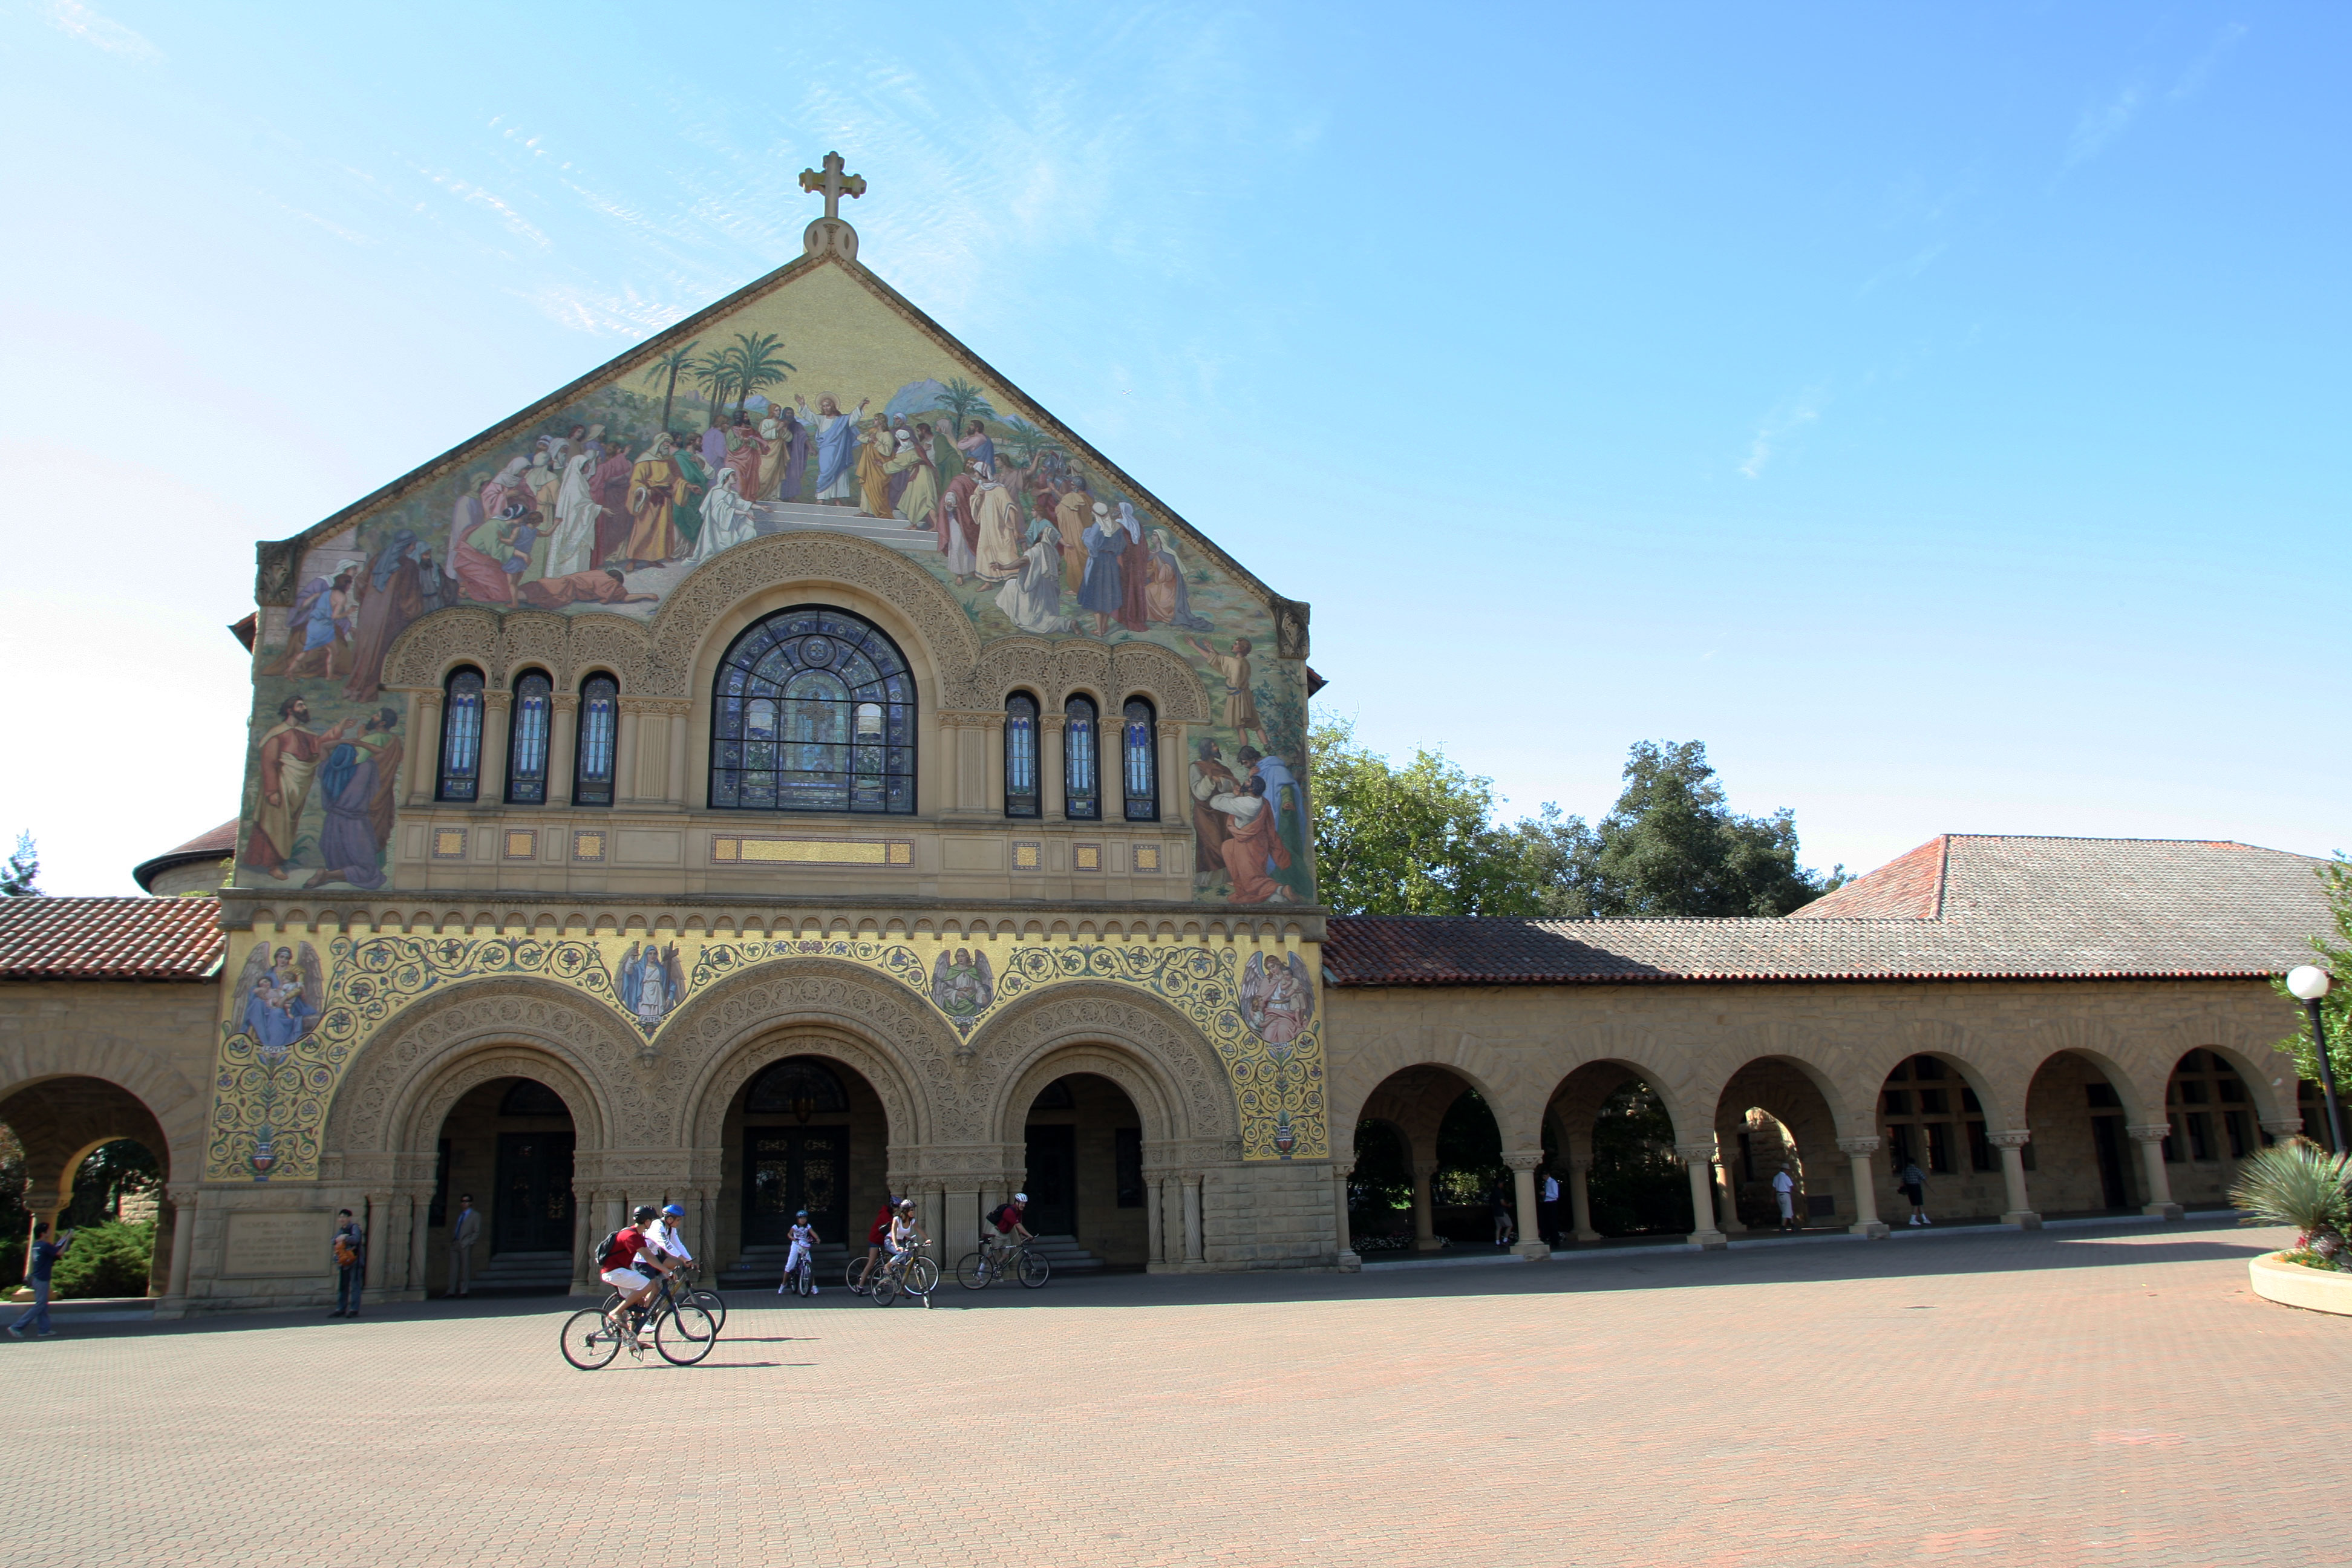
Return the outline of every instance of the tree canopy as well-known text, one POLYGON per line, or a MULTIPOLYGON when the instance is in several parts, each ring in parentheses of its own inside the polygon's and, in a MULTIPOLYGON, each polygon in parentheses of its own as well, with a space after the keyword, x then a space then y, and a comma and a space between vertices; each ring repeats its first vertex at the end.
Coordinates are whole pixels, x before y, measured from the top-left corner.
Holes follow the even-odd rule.
POLYGON ((1498 822, 1491 780, 1471 774, 1439 751, 1422 749, 1402 766, 1359 745, 1348 722, 1327 718, 1315 724, 1311 736, 1319 886, 1324 903, 1342 913, 1581 917, 1624 916, 1778 916, 1800 907, 1842 883, 1842 867, 1826 877, 1801 868, 1792 812, 1751 818, 1732 812, 1702 742, 1641 742, 1632 747, 1617 804, 1596 826, 1546 804, 1536 816, 1516 823, 1498 822))

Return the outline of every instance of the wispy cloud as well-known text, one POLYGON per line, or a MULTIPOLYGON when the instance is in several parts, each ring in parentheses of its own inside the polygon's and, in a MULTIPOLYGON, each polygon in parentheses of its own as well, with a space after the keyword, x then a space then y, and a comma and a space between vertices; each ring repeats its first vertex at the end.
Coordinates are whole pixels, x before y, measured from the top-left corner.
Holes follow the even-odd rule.
POLYGON ((2246 25, 2233 22, 2223 26, 2205 50, 2185 69, 2167 94, 2168 101, 2179 102, 2192 98, 2201 91, 2210 75, 2251 30, 2246 25))
POLYGON ((49 0, 45 11, 50 25, 106 52, 142 60, 161 59, 161 52, 142 34, 73 0, 49 0))
POLYGON ((1759 478, 1768 464, 1802 431, 1818 421, 1828 398, 1824 389, 1810 386, 1778 405, 1764 416, 1753 435, 1746 458, 1738 466, 1738 472, 1751 479, 1759 478))
POLYGON ((2110 99, 2083 109, 2067 147, 2063 166, 2069 170, 2095 159, 2125 132, 2137 115, 2147 95, 2139 84, 2128 85, 2110 99))

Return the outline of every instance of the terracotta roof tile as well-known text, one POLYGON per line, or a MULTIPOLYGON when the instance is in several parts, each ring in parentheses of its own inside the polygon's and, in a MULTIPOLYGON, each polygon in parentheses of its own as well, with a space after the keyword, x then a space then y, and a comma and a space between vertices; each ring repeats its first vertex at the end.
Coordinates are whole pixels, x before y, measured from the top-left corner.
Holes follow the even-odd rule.
POLYGON ((226 947, 215 899, 198 897, 161 899, 28 897, 0 899, 0 980, 79 980, 204 981, 216 974, 226 947))
POLYGON ((1868 918, 1935 919, 1941 912, 1949 836, 1941 836, 1796 911, 1790 918, 1868 918))
POLYGON ((1871 918, 1817 913, 1817 905, 1788 919, 1549 921, 1465 918, 1333 917, 1324 950, 1327 975, 1335 985, 1565 984, 1966 978, 2252 978, 2278 973, 2308 957, 2308 937, 2328 931, 2333 922, 2315 872, 2326 861, 2232 843, 1952 836, 1910 853, 1855 886, 1884 877, 1859 903, 1884 909, 1926 909, 1928 851, 1939 849, 1940 914, 1871 918))

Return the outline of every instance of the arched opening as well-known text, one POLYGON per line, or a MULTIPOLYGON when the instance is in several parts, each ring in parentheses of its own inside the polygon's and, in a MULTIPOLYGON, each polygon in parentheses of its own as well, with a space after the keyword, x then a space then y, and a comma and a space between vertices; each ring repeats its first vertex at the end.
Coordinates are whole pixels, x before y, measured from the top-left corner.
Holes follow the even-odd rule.
POLYGON ((1031 1199, 1024 1223, 1039 1237, 1055 1271, 1143 1267, 1150 1258, 1142 1119, 1134 1102, 1119 1085, 1096 1073, 1075 1072, 1053 1079, 1035 1095, 1024 1117, 1024 1189, 1031 1199))
POLYGON ((2045 1215, 2082 1215, 2131 1211, 2148 1202, 2147 1182, 2127 1128, 2126 1104, 2112 1077, 2092 1058, 2072 1050, 2059 1052, 2043 1062, 2032 1079, 2027 1097, 2027 1122, 2032 1137, 2021 1152, 2025 1171, 2029 1173, 2036 1208, 2045 1215))
POLYGON ((1765 1058, 1748 1062, 1733 1074, 1718 1098, 1715 1121, 1717 1165, 1726 1200, 1720 1227, 1732 1234, 1747 1230, 1778 1233, 1837 1228, 1856 1217, 1849 1163, 1837 1148, 1835 1117, 1822 1089, 1803 1068, 1788 1058, 1765 1058), (1776 1180, 1785 1173, 1790 1182, 1784 1193, 1776 1180))
MULTIPOLYGON (((2200 1047, 2185 1053, 2177 1063, 2167 1085, 2165 1116, 2169 1131, 2161 1143, 2173 1200, 2187 1207, 2222 1208, 2243 1161, 2273 1140, 2263 1128, 2242 1071, 2219 1051, 2200 1047)), ((2316 1121, 2326 1122, 2324 1100, 2316 1121)))
POLYGON ((157 1120, 136 1095, 102 1079, 71 1076, 43 1079, 0 1098, 0 1289, 13 1289, 25 1279, 32 1227, 37 1221, 78 1233, 72 1247, 57 1264, 51 1283, 56 1300, 163 1296, 170 1288, 175 1226, 163 1185, 171 1175, 169 1143, 157 1120))
POLYGON ((1571 1071, 1554 1089, 1543 1120, 1544 1176, 1558 1182, 1561 1194, 1549 1221, 1560 1246, 1691 1234, 1695 1209, 1690 1172, 1676 1151, 1678 1131, 1672 1107, 1635 1064, 1604 1059, 1585 1064, 1571 1071))
POLYGON ((725 1120, 722 1180, 709 1247, 729 1287, 775 1286, 790 1250, 789 1232, 798 1212, 806 1208, 819 1237, 814 1262, 819 1275, 836 1278, 852 1247, 862 1255, 872 1220, 887 1199, 889 1127, 882 1100, 864 1076, 811 1040, 808 1051, 783 1056, 753 1074, 731 1099, 725 1120))
POLYGON ((429 1238, 425 1285, 431 1293, 562 1293, 571 1286, 579 1213, 572 1185, 576 1128, 570 1108, 556 1090, 535 1078, 510 1076, 489 1079, 467 1091, 450 1107, 436 1137, 436 1182, 425 1223, 429 1238))
POLYGON ((2005 1210, 2006 1190, 1983 1103, 1952 1060, 1924 1053, 1898 1061, 1882 1083, 1877 1110, 1882 1148, 1874 1167, 1885 1172, 1885 1184, 1877 1196, 1881 1214, 1890 1225, 1995 1222, 2005 1210), (1915 1194, 1905 1177, 1910 1172, 1920 1176, 1915 1194))
POLYGON ((1375 1254, 1382 1249, 1381 1238, 1402 1237, 1410 1214, 1410 1250, 1428 1252, 1444 1247, 1496 1247, 1499 1214, 1516 1218, 1513 1174, 1503 1160, 1502 1138, 1491 1108, 1475 1085, 1449 1068, 1426 1064, 1402 1069, 1383 1080, 1366 1100, 1358 1125, 1359 1146, 1370 1148, 1376 1164, 1370 1181, 1350 1180, 1350 1237, 1375 1254), (1401 1194, 1396 1183, 1394 1140, 1401 1140, 1406 1151, 1408 1184, 1401 1194))

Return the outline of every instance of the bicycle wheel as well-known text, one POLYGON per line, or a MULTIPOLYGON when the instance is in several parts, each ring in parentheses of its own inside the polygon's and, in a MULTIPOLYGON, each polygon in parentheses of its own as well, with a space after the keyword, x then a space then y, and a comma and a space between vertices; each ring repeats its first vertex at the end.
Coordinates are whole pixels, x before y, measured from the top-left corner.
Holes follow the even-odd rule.
POLYGON ((866 1296, 869 1290, 865 1279, 869 1271, 867 1258, 853 1258, 845 1268, 845 1285, 854 1295, 866 1296))
POLYGON ((866 1292, 870 1300, 877 1306, 887 1307, 892 1304, 899 1288, 899 1281, 895 1272, 887 1269, 882 1269, 875 1272, 873 1281, 866 1292))
POLYGON ((907 1269, 908 1277, 904 1287, 910 1294, 928 1297, 938 1284, 940 1272, 937 1263, 926 1255, 919 1255, 910 1260, 907 1269))
POLYGON ((809 1259, 803 1258, 794 1274, 795 1292, 803 1298, 812 1297, 817 1292, 814 1280, 813 1265, 809 1259))
POLYGON ((579 1370, 598 1370, 608 1364, 616 1356, 622 1339, 605 1323, 603 1312, 592 1307, 573 1312, 564 1323, 560 1339, 564 1358, 579 1370))
POLYGON ((709 1314, 698 1306, 688 1303, 674 1306, 658 1319, 655 1325, 656 1347, 666 1360, 677 1365, 693 1365, 706 1357, 715 1346, 719 1329, 709 1314))
POLYGON ((994 1277, 983 1252, 975 1251, 965 1256, 958 1264, 957 1276, 959 1282, 968 1289, 984 1289, 994 1277))
POLYGON ((1021 1256, 1019 1276, 1023 1286, 1033 1289, 1043 1286, 1050 1277, 1050 1264, 1045 1257, 1034 1251, 1024 1248, 1021 1256))
POLYGON ((712 1318, 715 1329, 723 1330, 727 1313, 726 1303, 718 1292, 706 1289, 698 1288, 688 1292, 683 1303, 701 1309, 712 1318))

